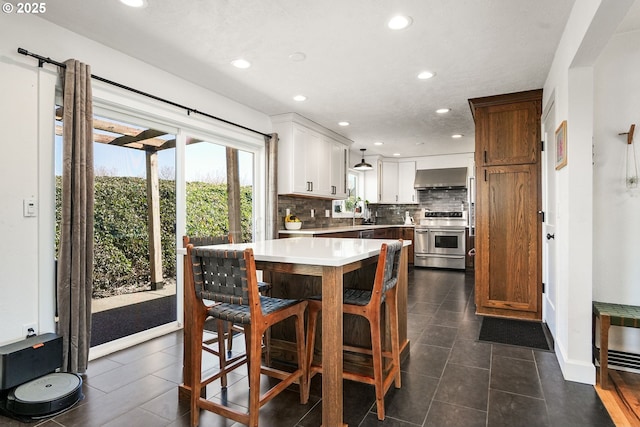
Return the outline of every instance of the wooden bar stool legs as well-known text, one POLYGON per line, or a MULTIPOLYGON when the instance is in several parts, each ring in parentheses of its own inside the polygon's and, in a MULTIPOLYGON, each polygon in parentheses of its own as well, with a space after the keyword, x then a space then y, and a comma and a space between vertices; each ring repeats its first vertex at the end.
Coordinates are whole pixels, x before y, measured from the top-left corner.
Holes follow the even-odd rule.
MULTIPOLYGON (((191 323, 191 335, 190 348, 191 365, 190 425, 194 427, 199 424, 200 409, 203 409, 252 427, 258 426, 260 408, 292 384, 298 383, 301 403, 305 404, 308 399, 304 326, 304 319, 307 303, 303 300, 273 298, 259 295, 252 249, 234 250, 211 247, 195 247, 190 243, 187 247, 187 255, 192 273, 189 277, 189 283, 184 286, 192 301, 190 305, 192 312, 186 317, 191 323), (202 344, 204 323, 209 316, 220 322, 231 322, 243 326, 246 347, 245 358, 234 363, 227 360, 219 373, 206 379, 202 379, 202 344), (296 333, 297 367, 292 371, 262 365, 263 336, 271 326, 293 317, 296 333), (222 376, 244 363, 248 363, 249 379, 249 407, 247 413, 226 404, 201 397, 200 391, 212 381, 222 376), (266 375, 279 380, 263 393, 260 386, 261 375, 266 375), (203 301, 219 301, 207 307, 203 301)), ((220 339, 217 343, 223 348, 226 340, 220 339)))
MULTIPOLYGON (((401 241, 389 245, 383 244, 381 250, 375 279, 372 290, 354 289, 345 289, 343 295, 343 313, 360 316, 368 320, 371 337, 371 348, 366 348, 344 345, 340 350, 372 356, 372 373, 354 372, 343 371, 342 377, 346 379, 374 385, 376 398, 377 414, 379 420, 385 420, 384 396, 392 384, 397 388, 401 388, 399 329, 397 307, 397 294, 398 266, 402 245, 401 241), (386 307, 386 319, 390 327, 390 350, 383 348, 384 325, 382 321, 383 317, 382 307, 386 307)), ((317 319, 322 309, 321 295, 308 300, 308 312, 306 368, 308 374, 307 387, 310 387, 311 378, 317 373, 322 371, 322 364, 314 364, 314 350, 317 319)))

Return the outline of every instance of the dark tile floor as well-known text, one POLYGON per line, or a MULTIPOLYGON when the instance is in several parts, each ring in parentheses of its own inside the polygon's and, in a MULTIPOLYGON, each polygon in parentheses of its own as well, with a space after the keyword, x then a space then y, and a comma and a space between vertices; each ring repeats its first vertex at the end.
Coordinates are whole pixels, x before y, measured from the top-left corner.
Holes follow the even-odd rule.
MULTIPOLYGON (((431 426, 497 427, 504 426, 614 426, 592 386, 564 381, 554 353, 476 341, 482 319, 474 314, 473 277, 460 272, 422 269, 410 270, 409 295, 409 337, 411 341, 410 355, 402 364, 402 389, 391 388, 385 399, 387 416, 384 422, 378 422, 375 412, 375 396, 371 386, 345 381, 345 421, 350 426, 377 426, 400 427, 431 426)), ((91 362, 85 381, 85 399, 76 407, 56 417, 36 423, 24 424, 0 416, 1 426, 87 427, 92 426, 188 426, 188 407, 178 402, 177 386, 181 381, 182 334, 174 333, 91 362)), ((288 390, 261 408, 260 425, 264 427, 317 427, 321 421, 320 377, 313 379, 312 395, 307 405, 300 405, 298 392, 288 390)), ((231 377, 226 398, 237 405, 246 405, 246 380, 240 373, 231 377)), ((210 413, 202 412, 200 425, 204 427, 229 427, 238 425, 210 413)), ((218 400, 222 391, 211 385, 207 394, 218 400)))

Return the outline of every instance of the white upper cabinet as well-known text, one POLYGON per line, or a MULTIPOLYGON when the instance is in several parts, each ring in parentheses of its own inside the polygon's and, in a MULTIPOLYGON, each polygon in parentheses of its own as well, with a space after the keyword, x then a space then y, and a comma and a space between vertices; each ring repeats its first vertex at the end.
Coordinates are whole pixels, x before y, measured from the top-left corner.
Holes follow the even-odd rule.
MULTIPOLYGON (((379 168, 377 173, 371 175, 370 179, 366 181, 367 185, 366 190, 377 188, 378 197, 374 200, 379 203, 394 204, 408 204, 417 203, 416 192, 414 188, 416 165, 416 161, 404 161, 382 160, 378 162, 379 168), (373 181, 374 179, 378 182, 373 181)), ((376 194, 372 192, 368 194, 376 194)))
POLYGON ((340 199, 346 197, 346 166, 348 159, 348 148, 351 141, 297 114, 291 113, 271 117, 273 125, 273 131, 279 135, 278 150, 278 194, 294 194, 321 198, 340 199))
POLYGON ((398 162, 382 161, 381 174, 380 172, 381 180, 381 198, 380 203, 398 203, 398 162))
POLYGON ((414 186, 416 171, 416 161, 402 161, 398 163, 398 202, 404 204, 417 203, 416 191, 414 186))
POLYGON ((330 193, 336 198, 342 199, 347 197, 347 173, 349 157, 349 151, 348 146, 334 140, 330 140, 331 156, 330 187, 330 193))
POLYGON ((372 170, 362 172, 364 183, 364 199, 370 203, 380 203, 381 197, 380 177, 381 167, 381 160, 376 156, 369 156, 364 158, 366 162, 372 165, 372 170))

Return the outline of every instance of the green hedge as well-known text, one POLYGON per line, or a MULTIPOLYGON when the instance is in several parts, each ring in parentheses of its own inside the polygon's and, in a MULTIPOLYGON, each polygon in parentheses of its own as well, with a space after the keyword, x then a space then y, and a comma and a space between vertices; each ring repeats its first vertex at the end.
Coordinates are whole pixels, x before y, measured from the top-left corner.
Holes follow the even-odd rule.
MULTIPOLYGON (((94 224, 95 238, 93 297, 98 298, 140 290, 150 283, 147 221, 146 180, 142 178, 101 176, 95 178, 95 203, 94 224)), ((187 235, 216 235, 229 233, 226 184, 188 182, 187 187, 187 235)), ((176 213, 175 180, 160 180, 160 199, 163 278, 176 278, 176 237, 175 233, 176 213)), ((241 190, 242 241, 251 241, 252 186, 243 186, 241 190)), ((56 251, 59 245, 59 232, 61 192, 61 177, 56 178, 56 251)))

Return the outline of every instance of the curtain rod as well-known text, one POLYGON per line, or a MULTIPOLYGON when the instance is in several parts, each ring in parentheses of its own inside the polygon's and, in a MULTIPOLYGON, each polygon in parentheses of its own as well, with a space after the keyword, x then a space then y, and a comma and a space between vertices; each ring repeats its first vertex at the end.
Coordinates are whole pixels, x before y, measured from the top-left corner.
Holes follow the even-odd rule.
MULTIPOLYGON (((202 115, 251 132, 259 134, 267 138, 271 138, 271 135, 253 129, 227 120, 174 102, 148 93, 113 81, 93 74, 91 74, 91 78, 146 97, 186 110, 188 115, 192 113, 202 115)), ((28 51, 22 48, 18 48, 18 53, 38 59, 38 65, 41 69, 44 63, 48 63, 58 66, 56 67, 66 68, 65 64, 37 54, 28 51)))

